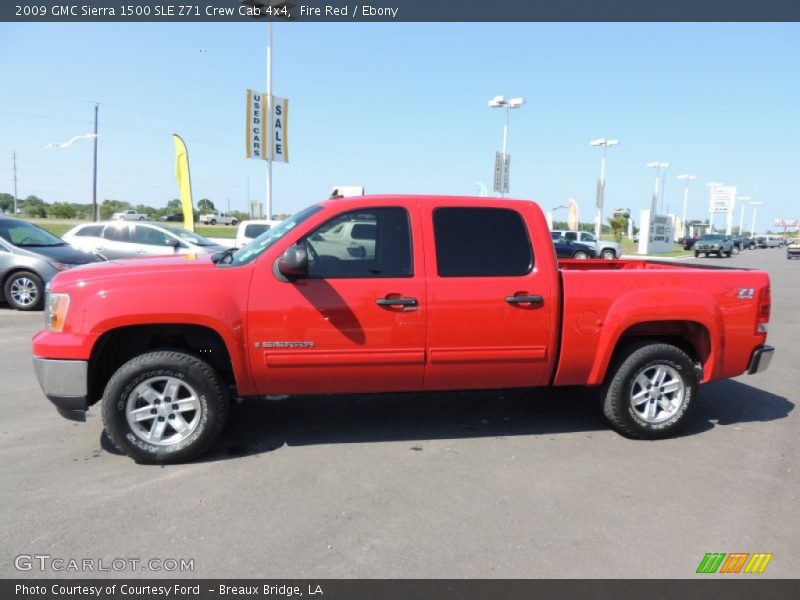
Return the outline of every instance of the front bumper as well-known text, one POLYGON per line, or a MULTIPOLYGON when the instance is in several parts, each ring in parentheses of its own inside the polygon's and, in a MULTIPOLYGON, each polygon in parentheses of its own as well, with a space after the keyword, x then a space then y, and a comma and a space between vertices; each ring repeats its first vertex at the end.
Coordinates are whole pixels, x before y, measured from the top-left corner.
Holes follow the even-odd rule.
POLYGON ((767 345, 761 345, 754 350, 750 360, 747 372, 749 374, 754 374, 765 371, 769 366, 775 351, 774 347, 767 345))
POLYGON ((68 360, 46 359, 33 356, 34 368, 39 383, 48 399, 54 404, 61 415, 69 420, 85 421, 85 414, 88 407, 87 391, 88 379, 88 362, 79 360, 68 360))

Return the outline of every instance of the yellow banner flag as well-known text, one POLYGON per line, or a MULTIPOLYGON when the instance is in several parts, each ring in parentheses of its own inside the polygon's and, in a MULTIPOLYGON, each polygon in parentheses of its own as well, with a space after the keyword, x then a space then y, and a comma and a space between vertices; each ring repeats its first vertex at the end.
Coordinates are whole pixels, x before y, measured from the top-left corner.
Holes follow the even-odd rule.
POLYGON ((188 156, 188 151, 185 144, 179 135, 173 133, 173 139, 176 151, 175 174, 177 180, 184 219, 184 227, 190 231, 194 232, 194 224, 193 207, 188 156))

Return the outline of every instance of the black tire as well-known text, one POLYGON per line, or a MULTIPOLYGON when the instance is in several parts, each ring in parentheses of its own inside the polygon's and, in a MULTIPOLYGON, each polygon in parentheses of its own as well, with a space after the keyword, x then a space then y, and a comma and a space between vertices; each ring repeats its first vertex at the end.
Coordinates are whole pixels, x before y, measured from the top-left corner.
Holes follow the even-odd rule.
POLYGON ((231 221, 231 225, 234 226, 238 225, 238 221, 235 219, 234 219, 231 221))
POLYGON ((695 258, 698 258, 700 253, 698 252, 700 251, 694 251, 694 254, 695 258))
MULTIPOLYGON (((601 393, 604 414, 615 430, 628 437, 638 439, 659 439, 669 437, 683 427, 694 405, 698 386, 694 363, 687 354, 675 346, 650 340, 630 344, 612 361, 601 393), (636 389, 636 396, 648 392, 636 380, 641 374, 645 377, 660 367, 664 367, 669 370, 669 377, 680 382, 681 390, 673 392, 674 414, 663 410, 659 407, 654 410, 661 411, 661 421, 657 412, 650 421, 635 410, 632 398, 636 389)), ((655 408, 657 400, 644 399, 645 411, 651 402, 655 408)))
POLYGON ((140 221, 144 221, 145 219, 145 217, 143 216, 141 216, 137 219, 140 221))
POLYGON ((35 273, 30 271, 19 271, 9 276, 4 285, 3 289, 6 302, 13 308, 23 311, 30 311, 43 309, 44 304, 45 288, 41 277, 35 273))
POLYGON ((725 256, 728 258, 730 258, 731 257, 733 252, 731 251, 733 250, 725 252, 725 256))
MULTIPOLYGON (((228 414, 229 399, 226 386, 215 370, 203 360, 181 351, 161 350, 146 353, 133 358, 118 369, 107 384, 102 401, 102 412, 105 431, 121 451, 140 463, 159 464, 185 462, 200 456, 215 442, 223 428, 228 414), (137 433, 128 421, 129 400, 135 406, 148 403, 143 394, 131 399, 131 394, 136 390, 151 385, 157 390, 161 380, 175 382, 194 393, 197 409, 184 411, 180 416, 187 415, 195 424, 186 437, 175 441, 148 442, 143 436, 148 425, 144 421, 137 433)), ((152 427, 157 419, 167 424, 161 428, 163 436, 166 432, 173 431, 172 437, 181 436, 180 432, 171 425, 174 417, 144 417, 143 421, 149 420, 152 427)), ((181 401, 179 396, 163 402, 153 400, 153 405, 159 405, 158 410, 170 411, 181 401)), ((165 386, 163 394, 168 393, 165 386)))
POLYGON ((216 225, 217 222, 216 219, 212 219, 210 222, 211 225, 216 225))
POLYGON ((608 248, 601 251, 601 258, 608 260, 612 260, 616 258, 616 254, 614 250, 608 248))
POLYGON ((575 259, 588 259, 588 255, 585 251, 579 250, 574 253, 573 252, 572 258, 575 259))

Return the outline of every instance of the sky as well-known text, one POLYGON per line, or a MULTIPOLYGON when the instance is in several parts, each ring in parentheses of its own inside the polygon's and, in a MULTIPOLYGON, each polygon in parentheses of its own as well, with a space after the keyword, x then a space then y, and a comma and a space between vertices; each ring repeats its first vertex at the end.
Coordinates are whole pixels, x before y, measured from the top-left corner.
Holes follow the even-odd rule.
MULTIPOLYGON (((274 24, 273 93, 289 99, 289 163, 273 165, 274 213, 291 213, 328 196, 334 185, 364 185, 368 193, 476 194, 479 181, 491 188, 495 152, 502 146, 503 111, 486 106, 492 96, 525 97, 527 104, 510 113, 511 197, 537 200, 547 210, 577 199, 583 221, 592 221, 601 151, 588 145, 593 138, 618 138, 621 144, 607 151, 606 217, 612 208, 648 209, 656 175, 646 162, 668 161, 664 201, 671 211, 682 212, 683 184, 675 178, 682 173, 699 176, 689 187, 689 219, 707 217, 709 181, 737 186, 737 193, 759 201, 757 230, 765 230, 775 218, 800 219, 800 76, 800 24, 789 24, 283 23, 274 24)), ((0 192, 12 193, 12 152, 17 152, 18 197, 34 194, 49 202, 91 202, 92 187, 92 142, 83 139, 64 149, 45 147, 92 131, 94 102, 99 102, 98 201, 109 198, 159 207, 178 196, 171 133, 179 133, 188 145, 195 202, 207 196, 221 209, 247 210, 247 199, 264 201, 266 163, 245 157, 245 89, 266 89, 266 25, 262 23, 202 24, 4 24, 0 25, 0 192)), ((745 229, 749 229, 752 207, 746 207, 745 229)))

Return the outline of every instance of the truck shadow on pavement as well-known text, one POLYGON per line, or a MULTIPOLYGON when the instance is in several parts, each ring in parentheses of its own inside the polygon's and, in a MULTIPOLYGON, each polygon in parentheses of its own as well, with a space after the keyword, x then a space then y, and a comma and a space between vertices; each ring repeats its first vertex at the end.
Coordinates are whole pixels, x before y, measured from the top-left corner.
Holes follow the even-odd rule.
MULTIPOLYGON (((395 441, 415 441, 530 435, 552 436, 557 434, 599 432, 613 434, 601 411, 595 391, 579 388, 539 389, 464 392, 294 397, 284 401, 245 401, 232 407, 226 427, 219 441, 200 461, 216 461, 268 452, 284 446, 395 441)), ((702 386, 694 414, 681 436, 697 435, 716 427, 743 423, 766 422, 786 418, 795 406, 786 398, 731 380, 724 380, 702 386)), ((412 444, 411 449, 422 449, 412 444)))

